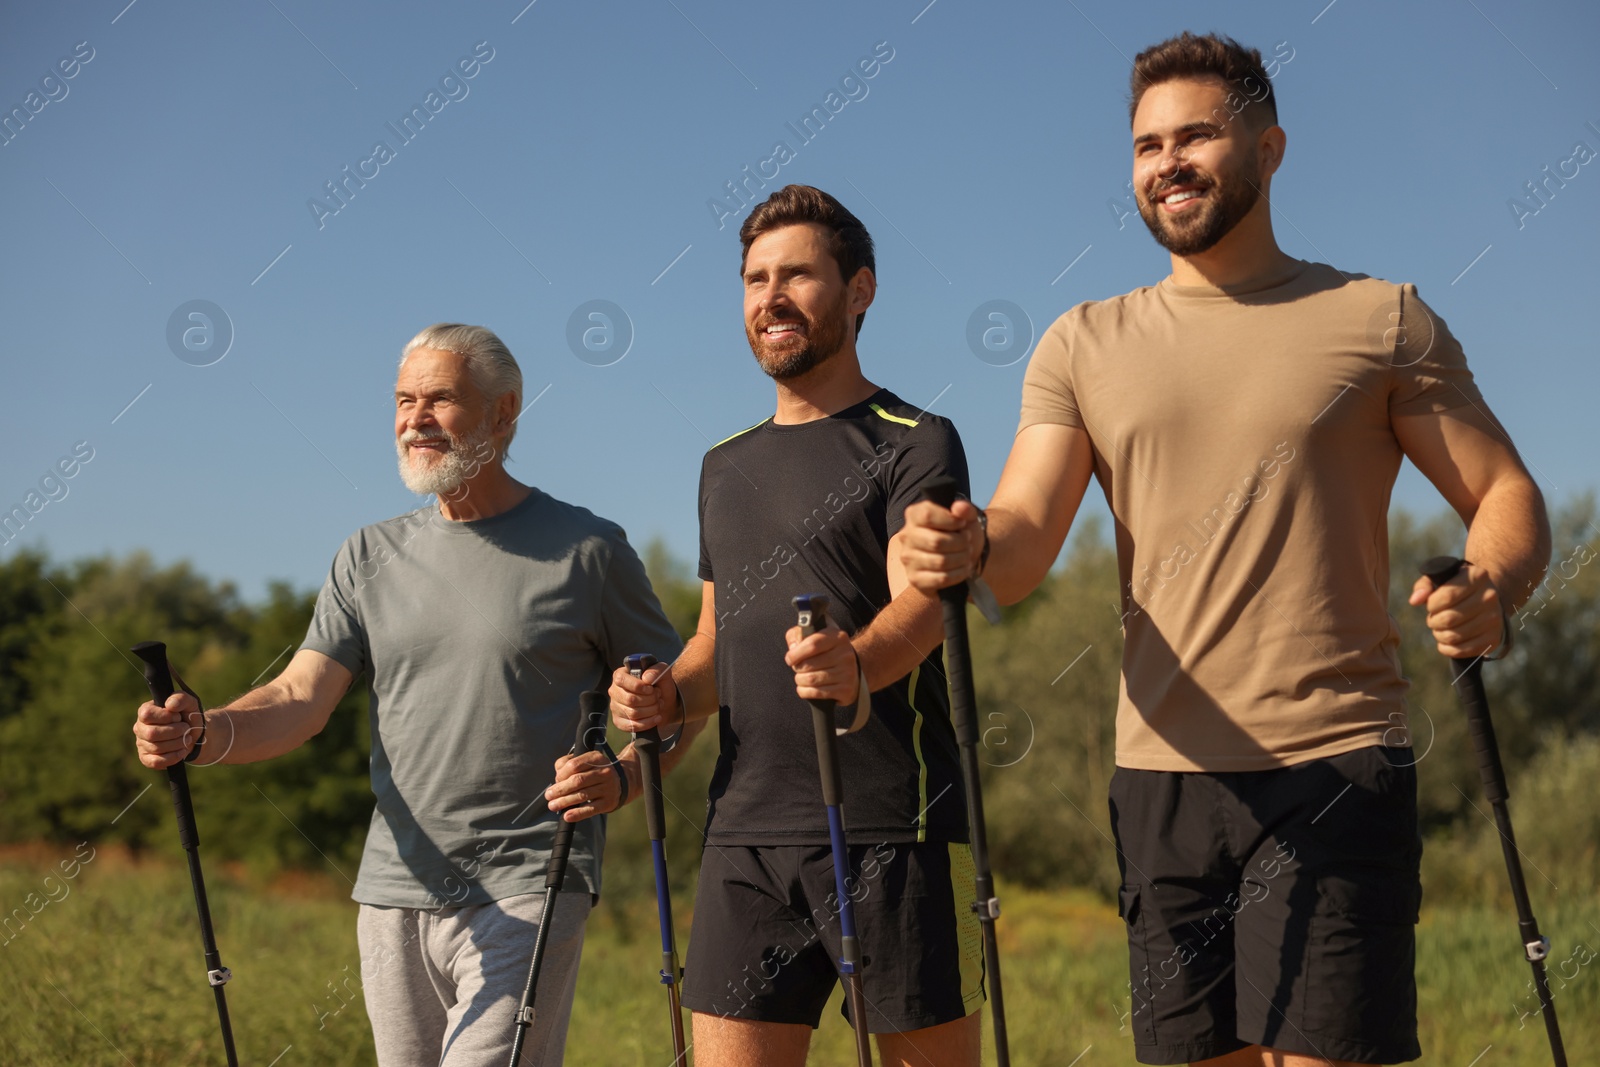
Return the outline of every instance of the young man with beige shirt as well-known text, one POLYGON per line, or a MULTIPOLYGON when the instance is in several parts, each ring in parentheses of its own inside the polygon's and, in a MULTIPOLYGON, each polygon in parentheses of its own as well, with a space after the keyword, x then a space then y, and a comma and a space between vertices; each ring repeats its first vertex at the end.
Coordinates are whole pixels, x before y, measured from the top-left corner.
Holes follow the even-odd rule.
POLYGON ((1115 514, 1125 642, 1110 809, 1123 877, 1119 903, 1129 931, 1134 1047, 1141 1063, 1214 1065, 1395 1063, 1418 1058, 1414 965, 1421 848, 1396 625, 1388 613, 1387 502, 1403 457, 1411 459, 1469 525, 1466 569, 1439 590, 1420 579, 1412 593, 1445 656, 1483 656, 1510 640, 1506 614, 1535 589, 1549 555, 1549 528, 1540 494, 1474 384, 1459 344, 1411 287, 1289 258, 1273 238, 1268 191, 1287 144, 1259 53, 1229 39, 1185 34, 1140 53, 1131 78, 1134 181, 1141 217, 1171 255, 1172 275, 1154 286, 1071 309, 1041 339, 1024 381, 1021 425, 991 507, 915 505, 907 510, 905 564, 912 584, 933 590, 980 572, 1002 602, 1017 602, 1040 582, 1056 558, 1092 474, 1115 514))

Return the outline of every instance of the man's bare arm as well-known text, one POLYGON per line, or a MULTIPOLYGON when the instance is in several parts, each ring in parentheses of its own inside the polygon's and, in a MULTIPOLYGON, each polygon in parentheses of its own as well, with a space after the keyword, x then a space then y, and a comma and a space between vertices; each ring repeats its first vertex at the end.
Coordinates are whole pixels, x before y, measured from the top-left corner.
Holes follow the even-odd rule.
MULTIPOLYGON (((574 756, 565 754, 555 762, 556 779, 544 794, 549 810, 563 814, 564 821, 573 822, 616 810, 620 806, 622 791, 609 762, 602 752, 590 752, 574 756)), ((681 737, 671 750, 659 755, 662 774, 666 774, 683 759, 695 739, 707 725, 708 719, 702 718, 685 723, 681 737)), ((640 798, 644 789, 640 758, 634 744, 630 742, 617 755, 619 765, 628 782, 627 798, 630 803, 640 798)))
POLYGON ((1393 418, 1394 433, 1406 455, 1442 494, 1468 527, 1466 557, 1471 563, 1462 576, 1436 591, 1426 579, 1418 579, 1409 602, 1428 605, 1428 624, 1443 654, 1454 656, 1477 656, 1491 651, 1502 642, 1501 606, 1512 612, 1531 596, 1547 569, 1551 548, 1551 533, 1543 497, 1497 421, 1477 404, 1437 413, 1393 418))
MULTIPOLYGON (((1061 550, 1093 471, 1093 450, 1087 432, 1081 428, 1039 423, 1022 430, 1016 438, 987 514, 990 555, 982 575, 1002 604, 1019 602, 1043 580, 1061 550)), ((903 559, 909 583, 923 590, 935 590, 967 578, 977 566, 983 539, 977 524, 977 509, 961 500, 950 511, 924 501, 907 508, 903 559)))
POLYGON ((659 665, 644 672, 641 678, 632 678, 624 667, 614 671, 610 690, 613 724, 628 732, 639 732, 654 727, 668 735, 679 723, 678 703, 681 699, 683 720, 690 723, 709 718, 719 710, 714 668, 716 631, 715 590, 713 583, 705 581, 702 590, 702 609, 695 634, 690 637, 677 659, 670 665, 659 665))
MULTIPOLYGON (((681 733, 671 749, 658 755, 663 776, 681 762, 718 707, 714 673, 715 621, 713 584, 705 581, 697 630, 672 664, 655 664, 635 679, 624 666, 615 669, 609 691, 613 725, 627 733, 639 733, 654 727, 665 741, 681 728, 681 733)), ((545 792, 549 808, 571 823, 620 807, 621 790, 603 753, 593 752, 574 757, 565 755, 556 761, 557 779, 545 792)), ((643 780, 638 753, 631 741, 617 754, 620 767, 627 778, 629 803, 643 795, 643 780)))
POLYGON ((707 581, 702 584, 702 609, 696 629, 672 667, 672 680, 677 689, 687 721, 703 720, 716 714, 720 707, 716 685, 714 663, 717 627, 714 583, 707 581))
MULTIPOLYGON (((204 765, 221 762, 233 764, 265 760, 287 753, 321 731, 353 680, 352 672, 322 653, 301 648, 279 676, 224 706, 205 711, 206 742, 198 763, 204 765)), ((197 707, 193 697, 177 692, 162 707, 148 701, 139 708, 134 730, 140 761, 152 769, 162 769, 180 762, 199 736, 197 707)))
POLYGON ((892 601, 869 623, 854 635, 851 642, 871 691, 881 689, 904 677, 944 640, 941 604, 937 593, 922 590, 910 584, 904 564, 905 539, 903 529, 890 539, 886 552, 887 572, 892 601))
POLYGON ((853 636, 845 634, 830 618, 828 628, 803 639, 798 626, 790 628, 784 636, 789 647, 784 660, 796 671, 796 694, 806 700, 826 699, 852 705, 859 699, 861 674, 865 672, 869 692, 884 688, 910 673, 943 639, 942 612, 938 595, 909 585, 902 561, 903 530, 890 539, 886 552, 886 570, 892 601, 853 636))
MULTIPOLYGON (((859 677, 852 668, 853 661, 864 669, 870 690, 876 691, 907 675, 943 638, 942 615, 937 590, 967 577, 977 565, 983 544, 975 506, 960 500, 950 511, 924 501, 906 508, 906 525, 889 541, 887 565, 892 601, 873 621, 848 640, 835 627, 800 641, 798 629, 790 630, 787 662, 797 670, 797 693, 804 699, 830 699, 850 704, 859 698, 859 677)), ((983 576, 1003 603, 1016 603, 1044 579, 1060 550, 1092 473, 1092 448, 1085 430, 1063 426, 1037 425, 1019 433, 987 514, 991 551, 983 576)))

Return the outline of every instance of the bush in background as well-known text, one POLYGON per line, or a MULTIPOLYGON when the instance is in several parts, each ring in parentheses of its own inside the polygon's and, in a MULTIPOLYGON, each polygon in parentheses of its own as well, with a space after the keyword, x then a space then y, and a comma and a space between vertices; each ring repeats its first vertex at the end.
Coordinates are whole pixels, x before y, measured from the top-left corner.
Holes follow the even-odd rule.
MULTIPOLYGON (((142 639, 161 638, 191 687, 219 704, 275 675, 300 644, 312 613, 315 596, 275 583, 263 603, 244 604, 231 584, 205 579, 183 563, 161 568, 143 554, 54 564, 41 554, 24 550, 0 565, 0 841, 122 842, 132 849, 178 850, 163 780, 137 763, 130 731, 135 707, 148 695, 129 646, 142 639)), ((1084 886, 1110 897, 1118 881, 1106 807, 1122 641, 1115 552, 1098 524, 1085 522, 1041 588, 992 628, 971 612, 986 805, 995 867, 1009 881, 1041 887, 1084 886)), ((1518 646, 1508 659, 1485 669, 1523 850, 1558 885, 1594 892, 1600 824, 1590 785, 1600 772, 1600 534, 1592 496, 1559 510, 1551 575, 1516 622, 1518 646)), ((355 685, 320 736, 285 757, 247 766, 195 769, 190 775, 207 857, 242 861, 261 878, 285 868, 330 867, 353 878, 371 813, 365 684, 355 685)), ((1400 627, 1402 668, 1411 680, 1411 728, 1418 755, 1428 897, 1484 900, 1502 893, 1497 840, 1474 804, 1486 811, 1464 722, 1419 610, 1406 605, 1418 560, 1462 547, 1463 529, 1452 515, 1421 522, 1398 512, 1391 523, 1391 611, 1400 627)), ((707 785, 718 747, 713 723, 666 784, 674 880, 685 893, 695 880, 707 785)), ((610 819, 607 900, 617 907, 654 892, 641 804, 610 819)), ((657 542, 643 552, 655 588, 680 635, 692 634, 701 608, 701 582, 657 542)))

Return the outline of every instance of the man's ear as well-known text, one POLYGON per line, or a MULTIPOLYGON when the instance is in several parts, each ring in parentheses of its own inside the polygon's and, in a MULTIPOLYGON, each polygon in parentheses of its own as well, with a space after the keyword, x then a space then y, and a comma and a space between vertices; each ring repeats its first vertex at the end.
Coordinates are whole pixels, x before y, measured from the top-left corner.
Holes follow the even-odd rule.
POLYGON ((513 427, 519 413, 518 409, 519 399, 518 394, 511 392, 506 392, 499 397, 496 408, 495 430, 502 433, 509 432, 513 427))
POLYGON ((1261 177, 1266 180, 1273 176, 1283 161, 1285 155, 1287 135, 1281 126, 1273 125, 1262 131, 1258 136, 1258 157, 1261 169, 1261 177))
POLYGON ((865 312, 875 300, 876 280, 874 272, 866 267, 860 267, 848 284, 849 297, 850 301, 848 311, 852 316, 865 312))

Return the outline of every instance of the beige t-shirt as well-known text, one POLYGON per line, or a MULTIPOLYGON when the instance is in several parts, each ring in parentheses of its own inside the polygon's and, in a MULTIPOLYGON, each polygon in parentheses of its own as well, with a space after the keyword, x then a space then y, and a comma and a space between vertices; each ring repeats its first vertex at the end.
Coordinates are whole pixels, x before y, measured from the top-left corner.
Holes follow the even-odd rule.
POLYGON ((1108 300, 1081 304, 1060 317, 1041 338, 1024 381, 1020 428, 1042 423, 1084 427, 1092 441, 1095 471, 1115 518, 1125 643, 1117 722, 1117 765, 1142 769, 1221 772, 1270 769, 1383 743, 1408 744, 1396 624, 1388 614, 1387 508, 1402 456, 1391 420, 1482 402, 1458 343, 1409 286, 1299 262, 1290 271, 1248 291, 1160 283, 1108 300))

